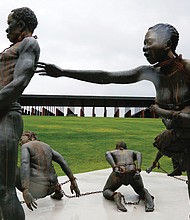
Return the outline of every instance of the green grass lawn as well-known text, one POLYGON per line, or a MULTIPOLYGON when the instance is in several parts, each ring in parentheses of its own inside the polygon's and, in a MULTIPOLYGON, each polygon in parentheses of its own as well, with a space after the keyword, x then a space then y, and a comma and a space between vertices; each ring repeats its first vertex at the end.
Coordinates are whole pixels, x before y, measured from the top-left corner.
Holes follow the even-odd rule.
MULTIPOLYGON (((142 170, 144 170, 149 166, 150 166, 155 157, 157 151, 152 144, 156 135, 163 131, 164 127, 160 119, 146 118, 118 118, 86 117, 66 117, 44 116, 23 116, 24 122, 24 130, 31 130, 37 133, 39 139, 44 142, 48 143, 51 147, 63 155, 73 172, 74 173, 79 173, 102 169, 110 167, 105 158, 105 152, 109 150, 114 150, 116 142, 123 140, 127 143, 128 149, 140 151, 143 155, 143 159, 142 170)), ((172 171, 172 167, 171 160, 164 156, 160 161, 162 167, 168 172, 172 171)), ((64 175, 63 171, 60 168, 56 163, 55 166, 58 175, 64 175)), ((162 171, 155 168, 155 171, 162 171)))

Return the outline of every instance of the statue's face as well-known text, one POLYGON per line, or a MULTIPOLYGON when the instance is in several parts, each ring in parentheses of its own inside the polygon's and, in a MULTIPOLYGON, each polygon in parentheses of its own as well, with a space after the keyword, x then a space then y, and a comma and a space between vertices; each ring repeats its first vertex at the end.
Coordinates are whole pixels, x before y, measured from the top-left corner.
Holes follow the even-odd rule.
POLYGON ((26 143, 29 142, 29 136, 24 134, 21 136, 20 143, 22 145, 26 143))
POLYGON ((15 43, 19 41, 19 38, 22 32, 20 27, 18 21, 13 18, 13 12, 11 12, 8 17, 7 24, 8 24, 8 28, 6 30, 7 34, 7 38, 8 38, 10 42, 15 43))
POLYGON ((153 29, 151 30, 150 30, 146 33, 144 41, 144 45, 143 49, 144 55, 150 64, 154 64, 158 62, 161 62, 167 59, 168 59, 168 51, 169 53, 167 42, 169 38, 165 32, 161 32, 159 33, 153 30, 153 29))

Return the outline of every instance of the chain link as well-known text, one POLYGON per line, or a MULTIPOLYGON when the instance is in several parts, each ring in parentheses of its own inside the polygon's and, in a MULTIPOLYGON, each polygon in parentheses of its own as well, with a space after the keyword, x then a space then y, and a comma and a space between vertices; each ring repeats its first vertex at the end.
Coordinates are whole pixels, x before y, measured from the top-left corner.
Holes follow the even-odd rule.
MULTIPOLYGON (((101 193, 104 191, 101 190, 96 190, 98 191, 94 191, 83 193, 81 193, 80 196, 84 196, 89 195, 101 193)), ((140 196, 139 199, 137 202, 126 202, 125 198, 122 194, 122 199, 123 197, 124 204, 129 205, 138 205, 140 201, 140 196)), ((61 191, 65 197, 70 198, 76 198, 76 195, 69 195, 64 192, 65 191, 61 189, 61 191)), ((70 182, 70 180, 66 180, 65 182, 59 184, 61 185, 61 186, 70 182)), ((26 202, 24 201, 20 201, 21 204, 23 204, 26 202)), ((39 199, 37 198, 36 198, 35 201, 39 199)))
MULTIPOLYGON (((95 194, 102 193, 102 191, 90 191, 92 192, 81 193, 80 196, 83 196, 95 194)), ((61 191, 65 197, 66 196, 68 198, 74 198, 77 196, 75 195, 67 195, 62 189, 61 191)))
MULTIPOLYGON (((170 176, 178 180, 186 182, 186 184, 188 184, 188 180, 183 179, 179 177, 174 176, 170 176)), ((167 174, 169 173, 161 167, 159 161, 156 165, 157 168, 160 169, 167 174)))
MULTIPOLYGON (((80 194, 80 196, 84 196, 89 195, 101 193, 104 191, 100 190, 96 190, 98 191, 93 191, 80 194)), ((129 205, 138 205, 140 201, 140 196, 139 199, 137 202, 126 202, 125 198, 122 194, 122 196, 124 203, 124 204, 129 205)), ((76 198, 76 195, 69 195, 64 192, 65 191, 61 189, 61 191, 65 197, 70 198, 76 198)), ((171 176, 174 178, 178 180, 186 182, 186 184, 188 184, 188 180, 183 179, 175 176, 171 176)), ((156 166, 159 170, 160 169, 167 174, 168 174, 167 171, 163 169, 160 165, 160 163, 157 163, 156 166)), ((61 185, 61 186, 70 182, 70 180, 66 180, 65 182, 59 184, 61 185)), ((26 202, 24 201, 20 201, 21 204, 23 204, 26 202)), ((37 198, 36 198, 35 201, 39 199, 37 198)))
MULTIPOLYGON (((138 205, 140 201, 140 196, 139 199, 137 202, 126 202, 125 197, 122 195, 123 200, 125 205, 138 205)), ((101 193, 104 191, 101 190, 99 191, 93 191, 80 194, 80 196, 84 196, 89 195, 101 193)), ((75 195, 71 195, 73 196, 68 195, 62 190, 61 190, 64 196, 66 196, 68 198, 74 198, 77 196, 75 195)), ((66 181, 66 182, 60 184, 62 185, 69 182, 70 181, 66 181)))
POLYGON ((141 199, 140 200, 140 196, 138 200, 139 201, 133 202, 129 202, 131 201, 126 202, 124 195, 122 195, 123 200, 125 205, 138 205, 141 199))

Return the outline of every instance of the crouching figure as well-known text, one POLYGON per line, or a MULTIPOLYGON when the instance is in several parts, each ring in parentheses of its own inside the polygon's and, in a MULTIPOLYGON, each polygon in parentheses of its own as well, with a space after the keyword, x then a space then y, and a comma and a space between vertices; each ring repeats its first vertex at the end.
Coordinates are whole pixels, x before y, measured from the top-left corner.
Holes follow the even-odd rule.
POLYGON ((136 151, 128 150, 125 142, 120 142, 116 144, 116 149, 111 151, 106 152, 106 159, 113 169, 113 170, 108 179, 104 187, 103 191, 103 195, 106 199, 110 200, 114 200, 117 206, 118 210, 125 212, 127 212, 127 211, 126 207, 122 204, 122 196, 123 196, 120 192, 116 192, 117 189, 123 185, 128 186, 126 185, 131 185, 131 186, 134 190, 140 197, 140 199, 144 200, 145 206, 145 210, 146 212, 150 212, 154 211, 154 200, 153 196, 149 193, 147 189, 144 188, 143 182, 140 174, 141 170, 142 159, 142 155, 141 153, 136 151))
POLYGON ((21 145, 21 166, 17 170, 16 187, 23 193, 23 197, 26 204, 31 211, 33 208, 37 208, 37 204, 34 199, 43 198, 51 194, 51 198, 59 200, 63 197, 63 192, 62 194, 61 186, 58 181, 57 175, 52 163, 53 161, 59 164, 63 171, 68 177, 71 183, 70 188, 72 193, 75 191, 77 197, 81 196, 80 195, 80 191, 77 184, 76 180, 73 174, 66 161, 61 154, 54 150, 47 144, 38 140, 36 134, 31 131, 25 131, 22 136, 20 141, 21 145))

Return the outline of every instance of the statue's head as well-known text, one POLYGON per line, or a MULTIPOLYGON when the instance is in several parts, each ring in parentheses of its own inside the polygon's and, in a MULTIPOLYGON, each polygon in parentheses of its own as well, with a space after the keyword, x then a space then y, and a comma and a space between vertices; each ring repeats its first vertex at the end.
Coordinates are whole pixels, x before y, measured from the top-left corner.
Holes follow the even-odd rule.
POLYGON ((22 21, 23 21, 30 31, 33 33, 34 29, 37 27, 38 23, 37 18, 35 14, 30 8, 26 7, 22 7, 20 8, 14 9, 11 11, 12 15, 12 18, 16 20, 17 22, 22 21))
POLYGON ((22 145, 28 142, 37 140, 37 136, 36 133, 35 133, 32 131, 24 131, 21 137, 20 144, 21 142, 21 146, 22 145))
POLYGON ((27 37, 28 36, 32 36, 33 33, 35 28, 37 27, 38 23, 36 16, 32 10, 26 7, 22 7, 22 8, 13 9, 9 15, 8 16, 8 21, 7 19, 8 27, 6 30, 7 34, 7 38, 13 43, 16 43, 23 40, 23 38, 27 37))
POLYGON ((121 141, 116 144, 116 149, 127 149, 127 146, 125 142, 121 141))
POLYGON ((177 56, 175 51, 179 40, 179 34, 177 30, 171 25, 169 24, 159 23, 149 28, 145 36, 144 43, 143 52, 149 63, 154 64, 158 62, 161 62, 170 58, 173 56, 177 56))

